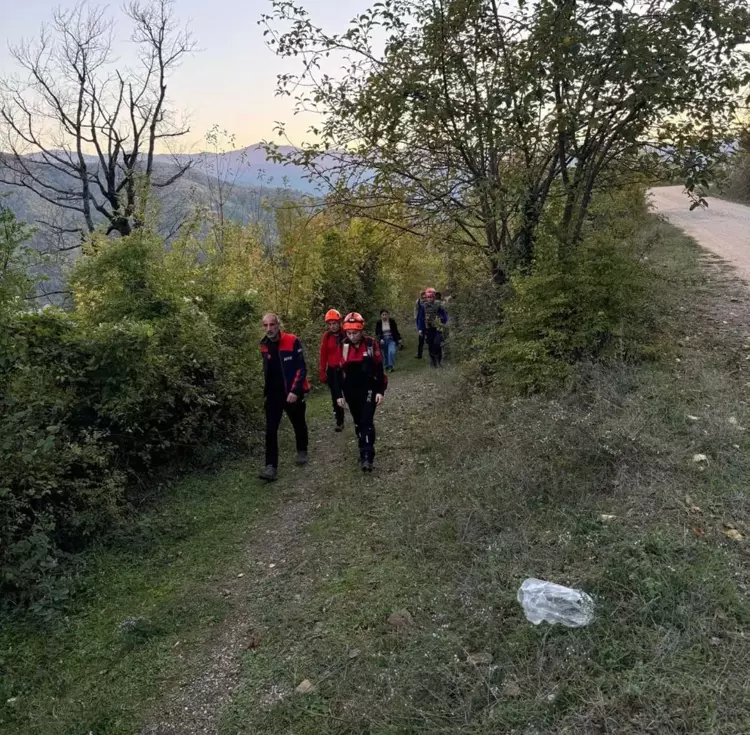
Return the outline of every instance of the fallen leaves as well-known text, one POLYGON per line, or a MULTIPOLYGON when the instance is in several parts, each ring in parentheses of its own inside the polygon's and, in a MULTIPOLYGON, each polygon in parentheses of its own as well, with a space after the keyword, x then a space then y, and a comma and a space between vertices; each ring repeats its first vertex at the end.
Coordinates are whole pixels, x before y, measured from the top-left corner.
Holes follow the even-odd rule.
POLYGON ((504 696, 515 698, 521 696, 522 692, 520 686, 514 681, 508 681, 503 685, 502 692, 504 696))
POLYGON ((738 542, 743 540, 744 536, 733 525, 729 524, 724 524, 724 528, 723 533, 726 537, 734 541, 738 542))
POLYGON ((302 695, 314 692, 316 688, 314 684, 308 679, 304 679, 295 689, 295 693, 302 695))
POLYGON ((411 614, 408 610, 405 609, 392 612, 387 619, 388 624, 397 629, 401 630, 410 626, 413 622, 413 618, 411 614))

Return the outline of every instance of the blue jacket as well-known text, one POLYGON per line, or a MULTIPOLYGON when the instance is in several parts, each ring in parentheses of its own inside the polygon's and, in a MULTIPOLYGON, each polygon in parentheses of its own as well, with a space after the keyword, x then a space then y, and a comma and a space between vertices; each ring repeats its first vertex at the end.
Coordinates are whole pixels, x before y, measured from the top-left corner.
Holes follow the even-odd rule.
MULTIPOLYGON (((282 364, 282 372, 287 393, 291 392, 301 396, 310 390, 302 346, 300 341, 295 335, 281 332, 279 343, 279 358, 282 364)), ((261 340, 259 347, 263 358, 263 372, 267 384, 268 362, 273 358, 269 350, 270 341, 267 336, 261 340)))
MULTIPOLYGON (((424 305, 420 303, 417 316, 417 329, 424 332, 426 330, 424 305)), ((445 310, 442 306, 438 306, 438 312, 441 323, 446 324, 448 320, 447 312, 445 310)))

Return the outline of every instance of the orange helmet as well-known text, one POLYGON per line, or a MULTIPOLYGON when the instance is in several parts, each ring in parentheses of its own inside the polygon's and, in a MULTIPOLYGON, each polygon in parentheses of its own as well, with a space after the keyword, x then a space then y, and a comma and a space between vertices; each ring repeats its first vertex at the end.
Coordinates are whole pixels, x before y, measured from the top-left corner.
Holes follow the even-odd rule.
POLYGON ((326 313, 324 321, 326 322, 333 321, 340 322, 342 319, 341 313, 335 309, 331 309, 326 313))
POLYGON ((343 326, 345 331, 362 331, 364 328, 365 322, 363 317, 359 313, 353 312, 348 314, 344 319, 343 326))
POLYGON ((433 288, 427 288, 425 291, 425 295, 428 296, 435 296, 436 294, 436 290, 433 288))

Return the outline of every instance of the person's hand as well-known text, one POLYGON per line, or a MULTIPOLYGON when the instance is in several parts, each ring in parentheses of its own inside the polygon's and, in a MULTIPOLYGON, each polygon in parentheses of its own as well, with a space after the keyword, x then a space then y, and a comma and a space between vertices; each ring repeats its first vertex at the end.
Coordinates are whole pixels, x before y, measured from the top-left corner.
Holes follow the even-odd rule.
POLYGON ((375 400, 376 406, 378 406, 382 403, 384 398, 383 394, 378 393, 377 395, 376 393, 375 400))
POLYGON ((298 398, 297 394, 290 392, 287 397, 287 403, 293 404, 297 402, 298 398))
POLYGON ((345 400, 344 398, 340 398, 336 400, 337 405, 341 408, 344 408, 345 406, 345 400))
POLYGON ((423 336, 423 332, 422 330, 418 330, 418 334, 420 337, 423 336))
POLYGON ((327 382, 327 376, 321 376, 321 378, 320 379, 322 384, 326 384, 327 382))

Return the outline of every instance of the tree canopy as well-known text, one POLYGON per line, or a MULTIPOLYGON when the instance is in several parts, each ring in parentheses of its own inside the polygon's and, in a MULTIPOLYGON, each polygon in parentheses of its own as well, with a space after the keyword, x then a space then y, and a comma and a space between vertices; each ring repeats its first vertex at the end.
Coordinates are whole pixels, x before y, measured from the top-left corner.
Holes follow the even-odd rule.
POLYGON ((750 12, 744 0, 628 0, 529 0, 513 3, 494 0, 384 0, 352 20, 345 33, 333 34, 316 25, 304 7, 291 0, 273 0, 273 11, 262 18, 269 44, 281 58, 299 58, 301 71, 278 77, 278 93, 293 97, 298 111, 318 113, 321 122, 310 128, 317 141, 289 154, 268 143, 277 159, 307 165, 311 176, 332 185, 332 199, 365 215, 381 218, 391 204, 405 205, 411 228, 420 232, 433 225, 449 226, 450 239, 482 249, 490 258, 496 283, 504 283, 511 269, 531 264, 538 227, 550 205, 557 203, 556 233, 563 247, 578 244, 593 193, 617 178, 650 172, 664 163, 678 167, 691 192, 706 181, 715 162, 733 138, 733 127, 750 75, 747 42, 750 12), (338 75, 330 70, 335 59, 344 59, 338 75))

